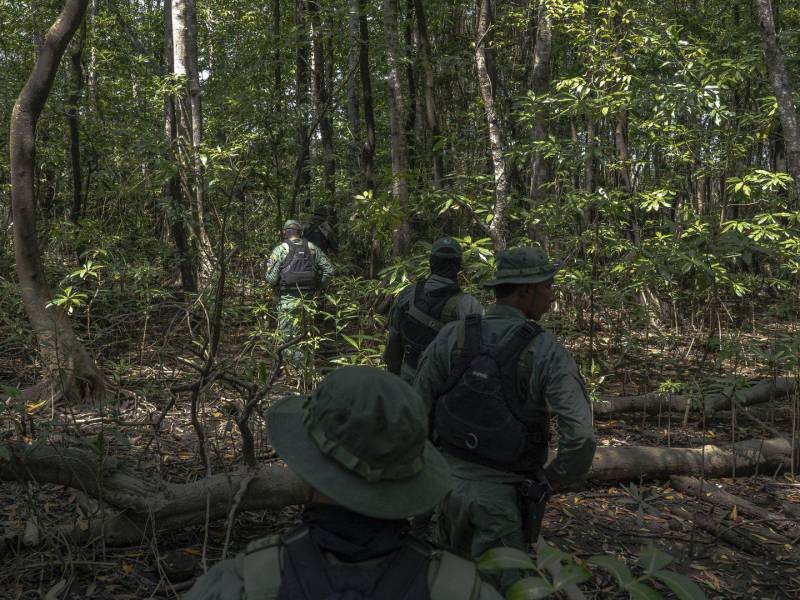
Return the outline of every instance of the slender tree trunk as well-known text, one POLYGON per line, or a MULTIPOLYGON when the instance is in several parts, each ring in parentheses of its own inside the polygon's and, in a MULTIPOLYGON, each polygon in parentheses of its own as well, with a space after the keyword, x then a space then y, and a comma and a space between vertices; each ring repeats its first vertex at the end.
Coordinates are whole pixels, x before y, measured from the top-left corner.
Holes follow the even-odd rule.
MULTIPOLYGON (((348 145, 349 149, 350 178, 354 185, 353 194, 364 191, 357 183, 360 170, 359 145, 361 137, 360 106, 358 89, 359 83, 359 77, 355 75, 349 79, 347 86, 347 113, 350 132, 348 145)), ((359 51, 360 47, 359 40, 360 35, 359 28, 359 7, 358 0, 350 0, 348 14, 348 31, 352 40, 348 53, 348 71, 355 74, 359 68, 359 51)))
POLYGON ((309 156, 308 116, 309 92, 309 81, 308 77, 309 63, 309 48, 305 16, 306 12, 306 0, 294 0, 294 20, 296 40, 295 95, 295 100, 297 119, 296 139, 298 147, 298 152, 295 167, 294 187, 289 209, 289 215, 295 218, 297 210, 297 197, 303 193, 307 193, 310 186, 310 173, 308 168, 309 156))
MULTIPOLYGON (((533 53, 533 67, 530 79, 530 87, 537 98, 549 91, 551 72, 552 33, 547 4, 547 0, 540 0, 537 16, 536 38, 533 53)), ((533 208, 540 201, 543 193, 542 185, 548 178, 548 166, 542 152, 535 149, 531 161, 531 175, 529 191, 530 202, 533 208)), ((543 108, 538 106, 534 115, 532 138, 534 142, 541 142, 547 139, 547 116, 543 108)))
POLYGON ((480 92, 484 105, 487 120, 490 142, 495 185, 495 201, 492 220, 489 231, 496 249, 500 250, 506 248, 506 234, 505 211, 507 200, 508 184, 501 129, 495 107, 492 80, 488 66, 489 62, 489 51, 487 47, 490 42, 491 10, 490 0, 478 0, 477 9, 478 18, 477 23, 477 38, 475 54, 480 92))
POLYGON ((373 166, 376 143, 374 111, 371 83, 371 76, 369 62, 369 34, 366 10, 367 5, 366 0, 350 0, 358 7, 359 15, 359 71, 362 87, 363 103, 364 109, 365 139, 362 151, 362 165, 366 190, 374 191, 374 181, 373 166))
POLYGON ((425 113, 431 147, 433 178, 433 187, 440 190, 443 186, 444 170, 443 152, 440 147, 440 132, 435 100, 435 82, 433 66, 433 55, 429 38, 423 0, 414 0, 416 18, 417 34, 421 57, 421 63, 424 74, 424 81, 425 113))
POLYGON ((192 228, 199 250, 199 271, 202 278, 207 278, 211 273, 213 257, 213 250, 205 226, 205 195, 204 170, 201 158, 202 130, 201 90, 199 80, 197 56, 197 32, 195 0, 172 0, 173 71, 175 75, 186 79, 186 92, 176 101, 178 132, 181 172, 181 186, 188 204, 192 207, 192 228))
POLYGON ((783 132, 787 169, 794 180, 796 201, 800 201, 800 126, 793 98, 793 92, 789 82, 783 54, 777 39, 773 17, 771 0, 754 0, 766 55, 766 62, 771 82, 778 106, 778 111, 783 132))
POLYGON ((327 200, 326 204, 332 205, 335 200, 335 171, 336 165, 333 141, 333 132, 328 111, 329 93, 326 78, 324 41, 329 35, 322 36, 322 24, 319 12, 319 6, 316 0, 313 0, 307 4, 310 17, 312 32, 311 37, 313 52, 313 76, 312 85, 316 116, 318 122, 323 156, 323 177, 327 200))
POLYGON ((282 96, 283 92, 282 85, 281 50, 282 45, 281 40, 281 0, 274 0, 273 5, 273 44, 274 48, 273 69, 274 85, 276 101, 275 107, 276 112, 280 113, 282 109, 282 96))
POLYGON ((392 192, 402 214, 402 221, 395 231, 393 238, 393 254, 400 257, 405 251, 409 242, 408 217, 408 184, 407 179, 408 161, 406 139, 404 128, 406 108, 400 73, 401 65, 397 25, 398 15, 396 0, 383 0, 384 24, 388 69, 391 150, 392 162, 392 192))
POLYGON ((12 206, 16 268, 23 304, 40 346, 43 362, 50 375, 48 380, 24 393, 24 398, 28 400, 48 395, 52 398, 62 396, 70 400, 79 400, 87 397, 102 398, 105 392, 104 378, 83 345, 76 336, 64 312, 59 307, 47 305, 53 296, 46 280, 36 229, 34 196, 35 145, 37 123, 50 92, 62 57, 70 40, 84 19, 88 0, 66 0, 61 13, 46 35, 30 76, 18 97, 12 110, 9 140, 12 206))
MULTIPOLYGON (((73 187, 73 200, 70 215, 70 221, 76 226, 81 216, 82 208, 82 181, 80 143, 79 108, 83 86, 83 72, 82 61, 86 36, 86 19, 84 17, 77 40, 73 40, 73 48, 70 54, 70 88, 67 106, 67 118, 70 135, 70 157, 73 187)), ((82 249, 78 248, 76 253, 81 254, 82 249)))
MULTIPOLYGON (((184 292, 194 293, 198 291, 196 251, 194 242, 190 237, 186 224, 187 204, 181 189, 179 175, 175 172, 164 184, 163 193, 170 210, 167 211, 167 220, 176 248, 182 288, 184 292)), ((166 94, 164 101, 164 119, 165 159, 170 163, 176 163, 175 151, 178 147, 177 132, 177 124, 174 95, 166 94)), ((173 73, 174 54, 172 24, 172 4, 168 0, 164 5, 164 47, 163 60, 166 73, 173 73)))

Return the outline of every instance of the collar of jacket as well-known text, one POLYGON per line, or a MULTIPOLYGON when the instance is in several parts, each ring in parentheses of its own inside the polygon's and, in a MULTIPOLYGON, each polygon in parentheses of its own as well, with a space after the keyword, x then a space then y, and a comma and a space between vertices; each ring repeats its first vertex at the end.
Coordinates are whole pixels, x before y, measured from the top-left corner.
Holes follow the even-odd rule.
POLYGON ((522 311, 512 306, 505 304, 494 304, 487 312, 487 317, 495 317, 526 321, 527 319, 522 311))

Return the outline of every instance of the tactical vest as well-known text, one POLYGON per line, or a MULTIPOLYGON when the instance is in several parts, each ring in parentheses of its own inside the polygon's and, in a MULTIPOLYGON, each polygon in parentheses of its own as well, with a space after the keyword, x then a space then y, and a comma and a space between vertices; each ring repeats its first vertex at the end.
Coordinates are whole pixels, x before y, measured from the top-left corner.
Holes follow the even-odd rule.
POLYGON ((316 273, 314 265, 314 258, 309 246, 308 241, 304 240, 297 242, 291 240, 286 242, 289 248, 288 254, 284 260, 280 272, 280 288, 282 292, 308 292, 314 290, 316 286, 316 273))
POLYGON ((323 252, 328 253, 331 248, 330 242, 328 238, 321 228, 319 224, 315 223, 307 224, 303 231, 303 238, 311 242, 322 250, 323 252))
POLYGON ((445 306, 450 299, 461 291, 457 285, 447 286, 434 291, 425 292, 426 279, 415 284, 413 294, 408 307, 402 318, 400 326, 404 347, 403 361, 416 369, 420 356, 444 325, 440 320, 445 306))
POLYGON ((508 344, 493 353, 482 343, 480 315, 469 315, 465 320, 463 345, 448 379, 443 388, 445 392, 438 397, 434 407, 433 424, 439 443, 444 450, 458 458, 506 471, 533 473, 545 463, 548 449, 549 421, 545 413, 539 418, 532 418, 524 413, 526 398, 519 388, 517 371, 522 353, 542 330, 536 323, 527 322, 516 330, 508 344))
POLYGON ((308 527, 302 525, 284 534, 271 536, 251 543, 239 558, 246 600, 296 600, 301 597, 307 600, 333 600, 338 598, 373 600, 479 600, 481 581, 474 564, 453 554, 435 549, 411 536, 406 536, 402 547, 388 563, 368 594, 353 595, 347 590, 333 590, 330 574, 337 568, 355 569, 355 566, 339 567, 327 561, 311 538, 308 527), (419 590, 425 590, 421 596, 419 590))

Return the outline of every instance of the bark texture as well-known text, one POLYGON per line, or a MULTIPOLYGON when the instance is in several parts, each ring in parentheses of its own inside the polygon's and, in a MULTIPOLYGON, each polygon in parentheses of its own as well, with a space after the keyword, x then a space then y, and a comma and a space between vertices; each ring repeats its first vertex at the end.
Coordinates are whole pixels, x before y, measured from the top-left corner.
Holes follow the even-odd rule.
POLYGON ((416 17, 416 31, 421 57, 421 62, 424 78, 425 117, 431 144, 433 184, 434 188, 441 189, 443 184, 444 168, 443 152, 440 146, 440 133, 435 98, 435 82, 433 66, 433 54, 428 33, 427 22, 423 0, 414 0, 414 10, 416 17))
MULTIPOLYGON (((550 84, 551 70, 552 36, 547 0, 540 0, 537 15, 536 35, 533 53, 533 66, 530 79, 530 86, 536 98, 548 92, 550 84)), ((535 149, 531 161, 531 175, 529 195, 533 207, 540 201, 543 192, 542 185, 548 180, 547 163, 541 151, 535 149)), ((547 137, 547 116, 542 108, 538 107, 534 115, 532 138, 534 143, 545 141, 547 137)))
POLYGON ((38 341, 44 365, 51 377, 47 380, 25 392, 25 399, 30 401, 63 396, 71 401, 90 397, 98 400, 105 392, 104 378, 73 330, 64 312, 56 306, 47 306, 53 296, 45 277, 36 228, 34 186, 36 126, 53 84, 60 61, 69 43, 85 16, 88 0, 67 0, 59 16, 46 35, 33 69, 12 110, 10 130, 10 171, 16 269, 24 307, 38 341))
POLYGON ((505 212, 508 190, 508 182, 501 129, 495 105, 493 83, 489 68, 490 59, 488 46, 490 34, 491 20, 491 6, 489 0, 478 0, 477 11, 477 37, 475 55, 480 93, 484 106, 488 128, 495 186, 495 197, 492 220, 489 229, 496 250, 506 249, 506 233, 505 212))
POLYGON ((784 57, 777 38, 773 16, 771 0, 754 0, 755 7, 765 49, 767 69, 778 106, 778 111, 783 132, 784 145, 788 171, 794 180, 796 197, 800 200, 800 125, 794 103, 792 90, 786 70, 784 57))

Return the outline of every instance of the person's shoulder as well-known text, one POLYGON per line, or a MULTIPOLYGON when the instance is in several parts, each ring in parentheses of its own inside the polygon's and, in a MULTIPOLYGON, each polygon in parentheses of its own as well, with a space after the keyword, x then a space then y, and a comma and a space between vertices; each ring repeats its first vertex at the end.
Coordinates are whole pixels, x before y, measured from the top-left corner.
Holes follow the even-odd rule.
POLYGON ((182 596, 182 600, 240 600, 244 594, 244 579, 240 568, 241 555, 235 558, 222 561, 213 566, 207 573, 198 579, 190 590, 182 596))
POLYGON ((285 252, 287 252, 289 249, 288 243, 285 240, 277 245, 273 248, 272 253, 273 255, 278 254, 285 252))
POLYGON ((492 587, 481 580, 475 563, 445 550, 432 550, 428 571, 428 580, 431 600, 448 600, 452 598, 462 598, 466 600, 498 600, 502 598, 492 587))

